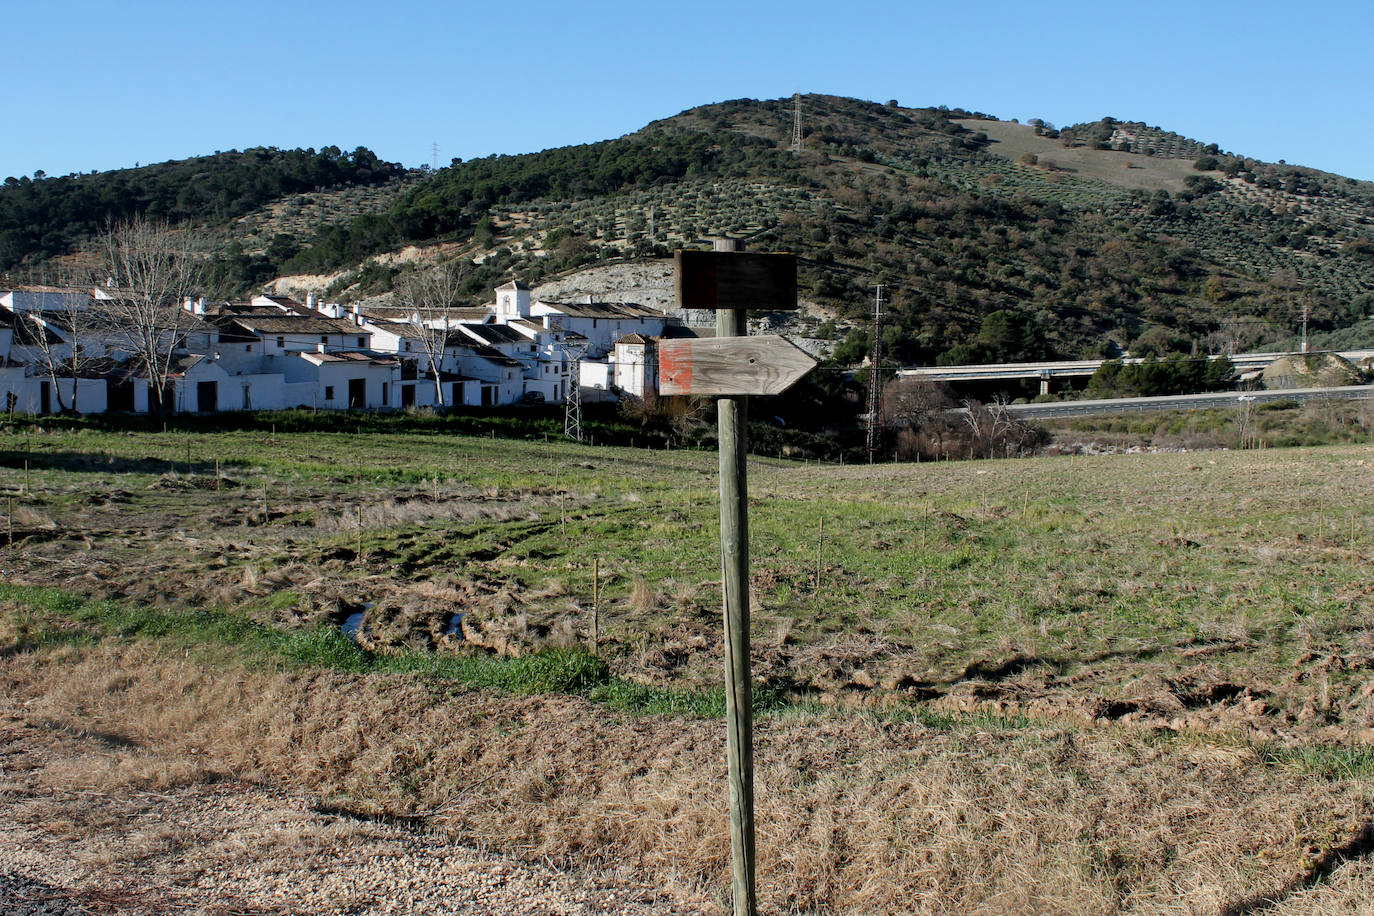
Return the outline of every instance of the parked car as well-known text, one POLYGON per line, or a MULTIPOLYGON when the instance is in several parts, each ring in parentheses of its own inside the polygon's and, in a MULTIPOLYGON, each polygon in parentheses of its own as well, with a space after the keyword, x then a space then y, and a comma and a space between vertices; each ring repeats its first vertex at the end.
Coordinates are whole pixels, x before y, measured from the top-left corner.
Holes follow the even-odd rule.
POLYGON ((537 391, 527 391, 521 396, 520 403, 525 404, 540 404, 545 403, 546 399, 545 395, 541 392, 537 391))

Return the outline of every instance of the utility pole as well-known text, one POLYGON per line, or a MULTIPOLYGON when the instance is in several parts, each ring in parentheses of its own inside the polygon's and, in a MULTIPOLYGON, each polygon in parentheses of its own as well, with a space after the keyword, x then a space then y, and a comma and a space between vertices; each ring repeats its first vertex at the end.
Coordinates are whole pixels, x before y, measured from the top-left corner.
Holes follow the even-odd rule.
POLYGON ((791 143, 791 151, 795 154, 801 154, 803 147, 801 103, 801 96, 799 92, 794 94, 794 114, 791 143))
POLYGON ((883 412, 882 408, 883 392, 882 359, 884 304, 882 284, 877 284, 875 296, 870 357, 870 373, 868 387, 868 404, 866 446, 870 463, 874 462, 875 454, 882 449, 883 412))
POLYGON ((1304 304, 1302 310, 1302 331, 1301 352, 1304 354, 1308 353, 1308 321, 1310 309, 1308 305, 1304 304))
POLYGON ((432 145, 432 170, 437 171, 437 167, 439 148, 436 140, 432 145))

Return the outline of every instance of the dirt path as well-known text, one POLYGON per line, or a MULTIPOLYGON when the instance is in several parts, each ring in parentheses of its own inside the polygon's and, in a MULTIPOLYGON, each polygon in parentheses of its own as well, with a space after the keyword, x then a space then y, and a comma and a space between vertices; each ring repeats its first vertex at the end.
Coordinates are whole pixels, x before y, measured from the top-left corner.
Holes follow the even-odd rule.
POLYGON ((52 725, 13 714, 0 718, 0 911, 10 916, 89 914, 351 914, 429 913, 436 914, 674 914, 688 911, 656 899, 647 887, 608 887, 605 882, 488 855, 400 823, 365 822, 319 809, 309 799, 239 782, 190 785, 147 792, 114 778, 132 749, 119 739, 93 732, 74 736, 52 725))

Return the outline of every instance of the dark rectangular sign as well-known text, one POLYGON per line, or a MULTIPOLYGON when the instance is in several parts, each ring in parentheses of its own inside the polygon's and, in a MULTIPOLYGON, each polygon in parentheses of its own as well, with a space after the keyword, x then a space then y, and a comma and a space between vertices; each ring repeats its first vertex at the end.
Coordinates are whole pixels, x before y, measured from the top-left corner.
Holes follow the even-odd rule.
POLYGON ((724 252, 718 251, 678 250, 675 254, 677 305, 684 309, 724 309, 793 310, 797 308, 796 257, 789 253, 724 252))

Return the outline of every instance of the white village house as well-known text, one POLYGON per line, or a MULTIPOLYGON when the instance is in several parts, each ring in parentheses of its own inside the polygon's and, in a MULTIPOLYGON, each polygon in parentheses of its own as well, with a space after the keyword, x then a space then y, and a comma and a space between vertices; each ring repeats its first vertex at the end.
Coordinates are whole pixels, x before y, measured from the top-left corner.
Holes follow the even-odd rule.
MULTIPOLYGON (((529 288, 513 280, 495 290, 495 302, 483 308, 455 308, 438 317, 366 315, 360 308, 260 295, 246 302, 187 301, 165 402, 174 410, 196 412, 297 408, 328 409, 397 409, 438 406, 496 406, 526 402, 562 402, 567 396, 575 357, 585 399, 595 400, 625 394, 642 397, 657 391, 656 339, 684 332, 677 322, 651 309, 624 303, 567 303, 536 300, 529 288)), ((117 298, 117 292, 99 289, 92 292, 38 288, 0 293, 0 407, 39 414, 69 408, 74 387, 79 412, 148 411, 151 401, 149 383, 117 330, 78 342, 94 371, 76 383, 43 361, 71 346, 43 315, 55 313, 58 304, 117 298)))
MULTIPOLYGON (((83 357, 81 377, 72 379, 69 361, 74 346, 83 355, 100 342, 88 336, 73 341, 70 330, 63 334, 58 316, 87 307, 87 298, 84 293, 50 288, 36 288, 27 290, 0 291, 0 409, 39 414, 54 413, 64 408, 86 413, 100 413, 107 409, 105 381, 94 374, 83 357)), ((69 325, 80 328, 81 322, 74 321, 69 325)))

